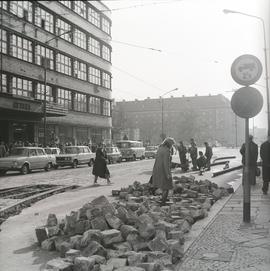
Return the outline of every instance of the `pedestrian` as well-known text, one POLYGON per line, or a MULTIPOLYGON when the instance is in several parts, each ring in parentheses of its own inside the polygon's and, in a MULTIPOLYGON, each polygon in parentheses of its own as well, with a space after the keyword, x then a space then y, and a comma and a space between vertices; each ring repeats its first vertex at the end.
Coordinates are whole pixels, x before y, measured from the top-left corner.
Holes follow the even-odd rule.
POLYGON ((210 171, 208 170, 210 170, 211 159, 213 155, 212 148, 209 144, 208 142, 204 142, 205 148, 206 165, 206 170, 210 171))
MULTIPOLYGON (((249 165, 248 163, 249 170, 249 174, 248 179, 249 177, 249 182, 251 185, 255 185, 256 183, 256 171, 257 167, 258 151, 258 146, 253 140, 253 136, 251 135, 249 135, 249 165)), ((240 152, 242 156, 242 163, 245 167, 245 155, 246 147, 244 142, 241 147, 240 152)), ((244 173, 243 176, 244 178, 244 173)))
POLYGON ((181 140, 179 143, 178 149, 180 162, 180 165, 183 171, 187 171, 189 167, 189 165, 186 157, 187 149, 181 140))
POLYGON ((199 158, 197 160, 197 165, 199 170, 202 171, 204 170, 207 164, 207 160, 202 151, 199 151, 199 158))
POLYGON ((193 167, 192 168, 193 170, 197 170, 197 164, 198 150, 195 142, 193 138, 191 138, 190 141, 191 146, 189 147, 190 159, 191 157, 193 167))
POLYGON ((260 156, 262 160, 262 173, 263 185, 262 190, 265 195, 268 193, 270 178, 270 135, 269 133, 267 140, 263 143, 262 144, 260 148, 260 156))
POLYGON ((165 138, 165 139, 159 147, 156 154, 155 161, 152 173, 152 179, 153 187, 162 189, 162 196, 161 205, 165 205, 168 197, 169 190, 173 188, 172 181, 170 157, 170 152, 175 141, 173 138, 167 137, 169 138, 165 138))
POLYGON ((0 147, 0 157, 5 157, 7 151, 6 148, 5 143, 2 141, 1 140, 0 147))
POLYGON ((102 178, 107 180, 107 185, 111 184, 110 177, 110 173, 107 166, 107 162, 105 158, 101 148, 98 148, 96 152, 96 155, 93 167, 92 173, 95 177, 94 180, 94 184, 97 184, 97 181, 98 177, 102 178))

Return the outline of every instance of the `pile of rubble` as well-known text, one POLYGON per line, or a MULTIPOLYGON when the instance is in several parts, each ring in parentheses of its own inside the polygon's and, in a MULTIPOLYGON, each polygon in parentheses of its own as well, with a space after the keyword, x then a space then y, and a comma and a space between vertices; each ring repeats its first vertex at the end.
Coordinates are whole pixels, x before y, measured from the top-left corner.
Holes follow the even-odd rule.
POLYGON ((110 203, 106 197, 101 196, 86 204, 77 211, 73 211, 59 222, 54 214, 49 214, 46 226, 37 228, 36 233, 38 241, 42 248, 50 251, 57 250, 60 254, 60 258, 49 261, 46 266, 47 270, 76 271, 145 271, 173 270, 174 266, 182 259, 184 251, 185 233, 189 232, 192 225, 196 220, 204 218, 214 202, 233 190, 220 188, 215 184, 207 180, 197 181, 192 177, 183 177, 174 177, 174 188, 165 207, 159 205, 161 190, 153 188, 151 184, 141 184, 136 182, 128 187, 112 191, 113 196, 117 197, 118 201, 110 203))

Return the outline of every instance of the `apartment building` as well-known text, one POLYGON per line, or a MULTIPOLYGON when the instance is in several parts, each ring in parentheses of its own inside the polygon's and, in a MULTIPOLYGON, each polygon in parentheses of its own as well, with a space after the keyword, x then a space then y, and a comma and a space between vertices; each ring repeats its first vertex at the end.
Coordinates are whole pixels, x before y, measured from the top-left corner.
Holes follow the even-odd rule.
POLYGON ((111 36, 111 15, 107 6, 100 1, 0 1, 1 18, 0 35, 0 50, 1 54, 0 67, 1 72, 0 101, 0 140, 10 143, 17 141, 25 141, 49 144, 69 142, 73 144, 90 143, 97 143, 110 140, 112 123, 111 112, 112 91, 111 82, 111 54, 112 48, 110 44, 111 36))

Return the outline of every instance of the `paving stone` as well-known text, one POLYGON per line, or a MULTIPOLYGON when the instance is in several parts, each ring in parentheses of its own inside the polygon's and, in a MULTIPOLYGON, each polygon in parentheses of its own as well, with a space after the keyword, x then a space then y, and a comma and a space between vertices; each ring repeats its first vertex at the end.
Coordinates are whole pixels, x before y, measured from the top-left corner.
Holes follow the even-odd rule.
POLYGON ((75 257, 74 264, 74 271, 89 271, 93 270, 93 268, 95 264, 95 260, 93 258, 85 257, 77 257, 76 259, 75 257))
POLYGON ((160 271, 160 269, 161 269, 159 264, 155 263, 140 263, 136 266, 139 267, 143 268, 146 271, 160 271))
POLYGON ((91 229, 91 224, 89 220, 78 220, 80 221, 76 221, 75 225, 75 229, 74 230, 75 234, 82 234, 86 231, 90 229, 91 229))
POLYGON ((100 267, 100 271, 113 271, 114 267, 113 269, 113 266, 109 265, 105 264, 107 265, 102 264, 98 267, 100 267))
POLYGON ((108 224, 106 222, 105 218, 101 216, 99 217, 97 217, 91 220, 91 223, 92 229, 96 229, 102 231, 109 229, 108 224))
POLYGON ((73 235, 75 230, 75 226, 77 219, 77 217, 78 213, 73 211, 72 211, 70 215, 66 215, 65 220, 64 232, 68 235, 73 235))
POLYGON ((123 224, 123 222, 116 216, 109 213, 105 215, 105 218, 107 222, 110 227, 117 230, 120 229, 120 228, 123 224))
POLYGON ((47 229, 48 237, 57 236, 60 232, 59 226, 57 225, 55 226, 51 226, 47 227, 47 229))
POLYGON ((183 245, 178 241, 180 240, 169 239, 171 240, 167 240, 168 249, 167 252, 172 256, 172 260, 173 264, 177 263, 179 260, 183 258, 184 254, 184 245, 183 245))
POLYGON ((59 223, 58 222, 57 218, 55 214, 49 214, 47 220, 46 226, 50 227, 55 226, 59 223))
POLYGON ((113 229, 109 230, 106 230, 101 232, 102 239, 102 243, 106 246, 111 245, 115 243, 119 243, 124 241, 120 231, 113 229))
POLYGON ((54 251, 55 249, 55 242, 53 238, 48 239, 44 240, 41 244, 42 249, 49 251, 54 251))
POLYGON ((82 237, 80 246, 83 248, 88 246, 88 245, 91 241, 95 241, 101 243, 102 235, 101 236, 101 232, 102 231, 98 230, 91 229, 85 232, 84 233, 82 237))
POLYGON ((148 246, 150 250, 155 251, 159 251, 164 252, 168 250, 168 245, 166 241, 166 239, 159 237, 155 237, 154 239, 148 242, 148 246))
POLYGON ((94 259, 96 265, 97 264, 104 264, 106 262, 106 258, 99 255, 93 255, 87 258, 92 259, 94 259))
POLYGON ((130 253, 130 254, 127 259, 129 267, 130 266, 136 266, 141 263, 145 261, 146 261, 146 254, 143 253, 139 253, 134 252, 130 253))
POLYGON ((80 250, 71 249, 69 250, 65 253, 65 257, 67 258, 72 262, 74 262, 74 259, 77 257, 79 257, 81 253, 80 250))
POLYGON ((165 253, 157 251, 152 251, 154 252, 148 252, 147 255, 147 262, 153 262, 159 264, 163 265, 161 266, 171 265, 172 263, 172 256, 167 253, 165 253))
POLYGON ((131 251, 132 249, 132 245, 130 243, 126 242, 121 242, 123 243, 119 243, 113 244, 113 248, 122 252, 131 251))
POLYGON ((139 209, 140 205, 139 203, 133 202, 128 202, 126 203, 127 209, 128 209, 134 212, 139 209))
POLYGON ((132 233, 138 234, 138 230, 134 227, 129 225, 122 225, 120 228, 120 230, 124 239, 126 240, 127 236, 132 233))
POLYGON ((171 231, 170 233, 169 231, 168 238, 169 239, 174 239, 179 241, 181 243, 179 244, 184 244, 185 239, 184 234, 182 231, 171 231))
POLYGON ((73 249, 77 249, 80 250, 81 246, 82 235, 76 235, 71 237, 70 236, 70 241, 69 241, 71 245, 71 246, 73 249))
POLYGON ((70 248, 71 250, 71 244, 69 242, 65 241, 63 242, 59 245, 60 258, 61 257, 63 257, 64 258, 66 253, 70 248))
POLYGON ((63 259, 57 258, 52 260, 51 260, 47 262, 46 267, 46 268, 50 270, 52 269, 58 271, 73 271, 73 264, 65 261, 63 259))
POLYGON ((99 243, 95 241, 91 241, 86 248, 82 251, 82 255, 86 257, 88 257, 93 255, 97 255, 105 257, 107 256, 107 252, 105 248, 99 243))
POLYGON ((145 271, 143 268, 131 266, 127 266, 123 267, 120 267, 114 270, 117 271, 145 271))
POLYGON ((107 261, 107 265, 109 265, 113 266, 114 269, 116 269, 120 267, 126 266, 127 264, 127 259, 125 258, 111 258, 107 261))

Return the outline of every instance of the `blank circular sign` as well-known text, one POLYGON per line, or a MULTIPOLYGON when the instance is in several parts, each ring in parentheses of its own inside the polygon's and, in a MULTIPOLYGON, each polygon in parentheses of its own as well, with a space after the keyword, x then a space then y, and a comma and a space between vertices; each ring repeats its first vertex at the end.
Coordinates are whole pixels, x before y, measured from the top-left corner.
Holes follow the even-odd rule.
POLYGON ((243 87, 239 89, 233 94, 233 95, 231 99, 231 107, 235 114, 240 117, 243 118, 251 118, 255 116, 261 111, 263 104, 263 98, 261 94, 256 88, 250 87, 243 87))

